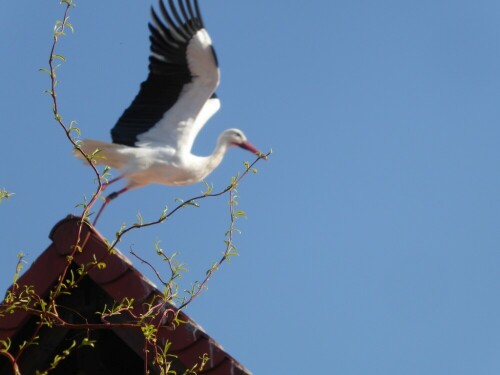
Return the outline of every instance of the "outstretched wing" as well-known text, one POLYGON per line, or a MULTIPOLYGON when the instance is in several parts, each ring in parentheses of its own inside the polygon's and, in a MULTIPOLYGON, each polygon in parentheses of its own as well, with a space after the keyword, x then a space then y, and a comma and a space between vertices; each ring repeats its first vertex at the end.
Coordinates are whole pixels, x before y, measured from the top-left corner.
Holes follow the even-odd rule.
POLYGON ((125 111, 111 131, 113 142, 130 146, 170 146, 177 151, 190 150, 196 136, 204 124, 218 109, 220 105, 215 93, 220 77, 217 61, 210 37, 204 27, 197 0, 177 0, 177 8, 172 0, 168 0, 168 7, 160 0, 159 7, 162 18, 151 8, 152 20, 149 24, 151 47, 151 51, 148 77, 141 85, 139 93, 125 111))

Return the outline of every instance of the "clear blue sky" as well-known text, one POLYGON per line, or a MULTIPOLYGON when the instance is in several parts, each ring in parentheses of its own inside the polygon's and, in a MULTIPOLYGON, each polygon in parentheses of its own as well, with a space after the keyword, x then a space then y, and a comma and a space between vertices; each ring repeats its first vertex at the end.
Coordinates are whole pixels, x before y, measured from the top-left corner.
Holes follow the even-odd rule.
MULTIPOLYGON (((500 146, 500 1, 391 1, 201 0, 202 11, 220 60, 223 78, 218 92, 223 107, 202 132, 195 147, 199 154, 209 154, 220 131, 229 127, 243 128, 253 143, 265 151, 273 148, 274 155, 240 186, 240 206, 250 218, 237 222, 243 233, 235 239, 241 255, 216 274, 207 292, 186 311, 235 357, 256 374, 455 374, 500 374, 500 146)), ((63 8, 55 2, 3 2, 0 8, 2 59, 0 94, 2 131, 0 137, 0 185, 16 195, 0 204, 0 286, 3 291, 10 283, 18 251, 24 251, 31 263, 49 243, 47 236, 53 225, 68 214, 82 212, 74 206, 95 190, 92 172, 72 157, 71 148, 52 119, 49 97, 42 93, 48 86, 48 77, 38 72, 48 58, 53 22, 62 16, 63 8)), ((76 120, 85 137, 109 140, 109 130, 136 93, 147 72, 149 1, 112 0, 97 2, 78 1, 70 16, 76 32, 61 40, 60 51, 67 59, 59 71, 60 109, 66 121, 76 120)), ((202 208, 185 210, 161 226, 136 232, 124 239, 119 247, 127 255, 131 249, 156 262, 153 245, 158 239, 166 252, 178 251, 190 271, 183 280, 187 288, 221 255, 227 222, 227 202, 223 199, 202 203, 202 208)), ((139 210, 146 219, 156 218, 165 204, 172 206, 175 197, 189 198, 204 188, 200 185, 181 189, 153 186, 130 192, 111 204, 97 228, 110 239, 123 222, 131 223, 139 210)), ((207 179, 222 189, 250 156, 243 151, 232 149, 219 169, 207 179)), ((150 271, 138 265, 153 280, 150 271)))

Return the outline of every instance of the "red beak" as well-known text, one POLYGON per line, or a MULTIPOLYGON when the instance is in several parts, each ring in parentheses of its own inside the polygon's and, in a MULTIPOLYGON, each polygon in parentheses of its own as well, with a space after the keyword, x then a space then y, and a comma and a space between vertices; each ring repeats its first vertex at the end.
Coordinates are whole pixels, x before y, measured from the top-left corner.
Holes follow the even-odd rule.
POLYGON ((260 156, 261 154, 261 152, 253 146, 250 142, 246 141, 236 145, 251 152, 260 156))

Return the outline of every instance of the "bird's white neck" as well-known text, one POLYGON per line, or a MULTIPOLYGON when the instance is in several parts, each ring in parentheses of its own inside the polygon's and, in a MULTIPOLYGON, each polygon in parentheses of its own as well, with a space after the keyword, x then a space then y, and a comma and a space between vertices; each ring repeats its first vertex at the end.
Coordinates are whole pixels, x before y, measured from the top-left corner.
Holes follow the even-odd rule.
POLYGON ((227 141, 223 139, 219 139, 215 148, 213 152, 207 159, 207 170, 212 171, 219 166, 223 159, 225 154, 227 151, 229 147, 229 145, 227 141))

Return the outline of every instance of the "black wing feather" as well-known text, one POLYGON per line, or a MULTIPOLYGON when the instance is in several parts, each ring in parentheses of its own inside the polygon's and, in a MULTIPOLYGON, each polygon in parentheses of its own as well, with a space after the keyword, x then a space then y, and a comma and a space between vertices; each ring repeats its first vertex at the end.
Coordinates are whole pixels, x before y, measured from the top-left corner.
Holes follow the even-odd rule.
POLYGON ((149 74, 146 80, 141 84, 139 92, 131 104, 124 112, 111 131, 112 139, 114 143, 130 146, 135 146, 137 136, 151 129, 176 102, 184 86, 191 81, 192 77, 187 64, 186 50, 190 40, 198 31, 204 27, 200 14, 197 0, 178 0, 179 7, 181 14, 177 11, 172 0, 169 0, 169 10, 165 7, 163 0, 159 0, 159 7, 164 20, 160 19, 152 7, 151 11, 153 23, 149 23, 151 50, 152 54, 149 59, 149 74), (193 3, 195 11, 193 13, 193 3))

